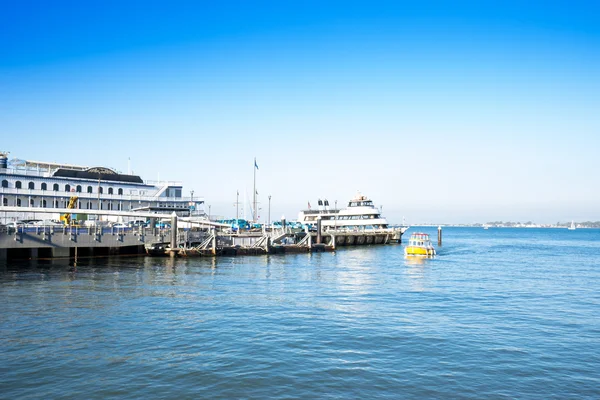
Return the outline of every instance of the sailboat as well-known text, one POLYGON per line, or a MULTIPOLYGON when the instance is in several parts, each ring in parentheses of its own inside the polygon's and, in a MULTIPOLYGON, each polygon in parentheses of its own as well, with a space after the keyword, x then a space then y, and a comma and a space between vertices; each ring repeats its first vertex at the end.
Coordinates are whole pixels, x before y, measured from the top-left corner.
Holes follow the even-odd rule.
POLYGON ((574 222, 573 220, 569 228, 567 229, 570 230, 575 230, 576 228, 574 222))

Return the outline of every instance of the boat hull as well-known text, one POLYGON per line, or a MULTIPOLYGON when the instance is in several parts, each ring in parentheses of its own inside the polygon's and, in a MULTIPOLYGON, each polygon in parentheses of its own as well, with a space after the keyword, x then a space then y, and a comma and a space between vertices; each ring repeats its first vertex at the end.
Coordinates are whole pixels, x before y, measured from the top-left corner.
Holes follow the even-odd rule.
POLYGON ((405 249, 405 255, 407 256, 428 257, 432 257, 436 255, 435 249, 416 246, 407 246, 405 249))

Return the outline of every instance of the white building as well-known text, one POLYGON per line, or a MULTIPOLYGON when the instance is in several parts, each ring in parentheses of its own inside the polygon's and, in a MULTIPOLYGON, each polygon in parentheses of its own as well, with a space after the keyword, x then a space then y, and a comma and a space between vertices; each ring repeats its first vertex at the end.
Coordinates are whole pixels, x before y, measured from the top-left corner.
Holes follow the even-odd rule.
MULTIPOLYGON (((73 197, 76 209, 87 209, 155 212, 159 214, 171 214, 175 211, 180 216, 204 216, 204 198, 182 197, 183 188, 181 182, 165 181, 144 181, 140 176, 120 173, 105 167, 92 167, 32 161, 14 161, 8 166, 7 153, 0 153, 0 219, 6 222, 17 220, 36 218, 26 209, 30 207, 53 208, 67 208, 73 197), (16 213, 2 212, 1 206, 10 206, 23 207, 23 212, 16 213)), ((46 215, 42 219, 59 219, 59 213, 46 215)))

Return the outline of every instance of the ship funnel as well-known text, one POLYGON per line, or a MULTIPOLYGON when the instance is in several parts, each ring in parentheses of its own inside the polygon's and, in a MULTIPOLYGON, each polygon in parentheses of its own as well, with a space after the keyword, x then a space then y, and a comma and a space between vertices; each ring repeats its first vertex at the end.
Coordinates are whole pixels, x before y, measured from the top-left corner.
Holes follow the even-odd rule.
POLYGON ((329 203, 327 199, 325 199, 324 202, 324 206, 326 211, 329 211, 329 203))
POLYGON ((320 199, 318 199, 318 210, 321 211, 323 210, 323 201, 320 199))

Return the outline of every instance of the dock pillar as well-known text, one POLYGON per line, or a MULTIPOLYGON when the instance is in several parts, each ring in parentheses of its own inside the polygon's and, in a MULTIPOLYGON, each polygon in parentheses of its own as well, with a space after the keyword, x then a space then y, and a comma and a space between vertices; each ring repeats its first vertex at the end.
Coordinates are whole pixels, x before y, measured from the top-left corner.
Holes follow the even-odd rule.
POLYGON ((317 244, 321 244, 322 240, 322 225, 321 218, 320 215, 317 219, 317 233, 316 242, 317 244))
POLYGON ((8 249, 4 248, 0 248, 0 262, 6 262, 8 258, 8 249))
POLYGON ((175 212, 173 212, 171 216, 171 234, 170 247, 172 250, 176 249, 178 245, 177 242, 178 229, 177 226, 177 216, 175 212))
POLYGON ((335 251, 336 245, 336 235, 334 234, 332 234, 331 237, 332 238, 331 243, 332 249, 334 249, 335 251))
POLYGON ((442 246, 442 227, 440 226, 438 226, 438 246, 442 246))
POLYGON ((212 233, 212 246, 211 251, 213 256, 216 255, 217 239, 216 232, 213 226, 212 233))

